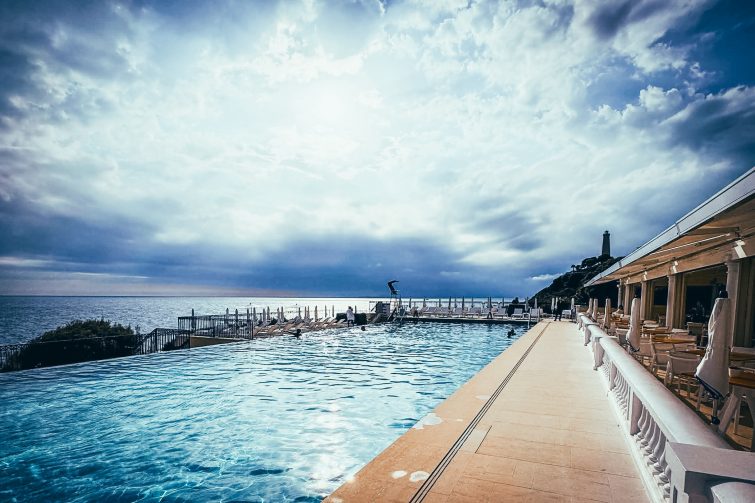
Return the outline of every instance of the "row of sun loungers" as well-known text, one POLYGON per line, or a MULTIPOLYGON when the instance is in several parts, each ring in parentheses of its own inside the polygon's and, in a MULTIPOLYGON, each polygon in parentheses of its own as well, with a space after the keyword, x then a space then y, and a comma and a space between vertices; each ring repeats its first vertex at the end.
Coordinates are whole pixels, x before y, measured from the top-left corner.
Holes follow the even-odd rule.
POLYGON ((250 327, 246 322, 242 322, 237 325, 232 322, 228 323, 221 327, 218 326, 196 330, 194 334, 214 337, 243 338, 274 336, 288 333, 295 334, 298 330, 303 333, 331 328, 336 328, 348 325, 345 319, 337 320, 331 317, 315 320, 311 318, 301 318, 297 316, 293 319, 273 322, 267 321, 256 324, 250 327))
POLYGON ((346 319, 336 320, 330 317, 319 320, 309 319, 304 319, 297 316, 295 319, 276 323, 271 325, 265 324, 255 327, 254 335, 263 337, 279 335, 286 333, 295 333, 299 330, 303 333, 331 328, 336 328, 346 326, 346 319))
MULTIPOLYGON (((454 308, 440 307, 425 307, 417 309, 419 316, 426 317, 468 318, 487 318, 489 311, 494 318, 501 319, 525 319, 529 316, 537 318, 539 314, 542 318, 542 313, 538 313, 538 309, 531 309, 529 313, 525 313, 522 308, 516 308, 509 318, 507 309, 494 307, 491 309, 480 307, 461 308, 459 307, 454 308)), ((408 315, 411 315, 412 311, 410 309, 408 315)))

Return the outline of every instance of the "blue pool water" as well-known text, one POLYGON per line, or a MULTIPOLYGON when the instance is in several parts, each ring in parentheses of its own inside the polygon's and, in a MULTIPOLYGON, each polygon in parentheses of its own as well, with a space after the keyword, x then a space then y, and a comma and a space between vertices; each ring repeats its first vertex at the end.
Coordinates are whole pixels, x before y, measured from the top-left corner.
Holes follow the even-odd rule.
MULTIPOLYGON (((409 324, 402 327, 370 327, 365 333, 351 328, 307 334, 298 340, 292 337, 261 340, 0 375, 0 501, 320 501, 513 342, 505 336, 509 326, 426 324, 409 324)), ((526 328, 514 327, 518 337, 526 328)))

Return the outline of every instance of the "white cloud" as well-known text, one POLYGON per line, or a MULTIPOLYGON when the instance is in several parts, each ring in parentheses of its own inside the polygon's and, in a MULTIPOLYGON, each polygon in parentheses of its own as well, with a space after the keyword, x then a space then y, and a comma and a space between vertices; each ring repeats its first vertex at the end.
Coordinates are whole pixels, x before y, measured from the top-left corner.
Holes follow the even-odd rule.
POLYGON ((23 258, 24 257, 4 256, 0 256, 0 267, 4 266, 9 267, 13 267, 34 268, 43 267, 51 265, 51 261, 46 260, 23 258))
POLYGON ((557 273, 559 274, 541 274, 534 276, 533 275, 530 279, 534 281, 551 281, 561 275, 561 273, 557 273))
MULTIPOLYGON (((109 38, 100 57, 116 59, 117 75, 86 70, 57 60, 55 54, 38 52, 30 78, 44 94, 14 92, 11 102, 20 114, 8 119, 0 138, 4 149, 24 149, 25 169, 11 172, 5 167, 2 197, 24 198, 52 213, 106 221, 116 214, 144 224, 147 240, 164 243, 224 245, 249 249, 249 256, 258 258, 308 236, 344 233, 352 237, 419 238, 442 245, 464 265, 505 270, 544 260, 567 263, 595 249, 605 226, 623 235, 614 250, 634 246, 668 221, 648 221, 656 209, 663 219, 695 201, 670 203, 647 196, 668 182, 691 188, 710 165, 688 146, 672 141, 674 128, 711 97, 694 93, 683 80, 668 88, 652 81, 657 72, 670 69, 705 74, 684 45, 671 47, 657 41, 675 24, 698 14, 703 2, 677 2, 643 15, 642 21, 626 22, 607 40, 595 36, 595 13, 603 2, 547 2, 529 7, 448 1, 402 3, 388 7, 370 3, 349 23, 334 19, 333 10, 318 2, 275 8, 254 23, 262 29, 233 38, 218 28, 193 32, 176 29, 159 12, 117 10, 126 27, 109 38), (611 96, 622 104, 594 103, 593 88, 608 69, 616 69, 640 89, 630 96, 611 96), (650 205, 645 213, 630 211, 638 205, 650 205)), ((64 51, 73 42, 86 46, 102 42, 82 28, 59 23, 52 44, 64 51)), ((739 108, 750 88, 714 97, 728 107, 739 108)), ((738 169, 721 159, 724 173, 738 169)), ((238 13, 251 19, 256 12, 238 13)))

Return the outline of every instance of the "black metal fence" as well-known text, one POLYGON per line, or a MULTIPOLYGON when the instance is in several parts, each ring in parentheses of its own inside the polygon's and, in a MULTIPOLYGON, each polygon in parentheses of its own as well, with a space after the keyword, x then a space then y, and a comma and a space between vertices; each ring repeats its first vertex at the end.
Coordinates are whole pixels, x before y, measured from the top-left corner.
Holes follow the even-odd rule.
POLYGON ((0 346, 0 372, 45 367, 142 354, 188 348, 190 341, 190 331, 177 329, 156 329, 148 334, 136 334, 120 336, 99 337, 43 342, 33 342, 0 346))
POLYGON ((238 314, 229 314, 225 315, 205 315, 178 317, 178 329, 200 336, 237 338, 252 339, 254 335, 255 324, 252 317, 238 314))

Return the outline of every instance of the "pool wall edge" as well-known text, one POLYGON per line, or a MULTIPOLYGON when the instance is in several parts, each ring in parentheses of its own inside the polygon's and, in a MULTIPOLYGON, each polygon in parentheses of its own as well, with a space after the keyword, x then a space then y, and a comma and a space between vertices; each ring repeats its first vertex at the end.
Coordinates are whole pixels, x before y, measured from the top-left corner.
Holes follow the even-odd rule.
MULTIPOLYGON (((443 459, 455 443, 470 425, 505 378, 515 367, 548 323, 542 320, 507 348, 410 429, 397 439, 361 469, 354 477, 343 484, 322 501, 329 503, 344 503, 368 501, 409 501, 421 487, 423 483, 443 459)), ((475 443, 480 444, 485 433, 474 430, 462 446, 462 450, 475 443)))

